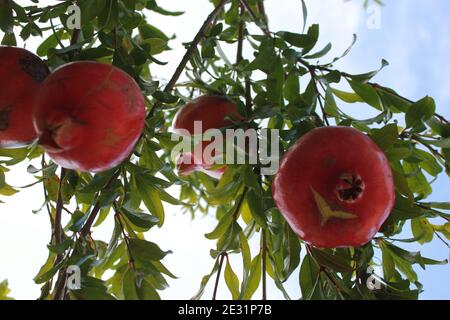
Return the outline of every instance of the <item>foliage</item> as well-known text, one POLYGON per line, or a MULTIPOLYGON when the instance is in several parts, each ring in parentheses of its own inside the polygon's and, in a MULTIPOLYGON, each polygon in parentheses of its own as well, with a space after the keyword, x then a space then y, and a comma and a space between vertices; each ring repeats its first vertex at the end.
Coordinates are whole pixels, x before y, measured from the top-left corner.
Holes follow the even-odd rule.
POLYGON ((0 300, 14 300, 10 297, 8 297, 9 292, 10 294, 10 289, 8 287, 8 281, 4 280, 5 281, 0 282, 0 300))
MULTIPOLYGON (((42 40, 37 52, 52 70, 72 60, 95 60, 116 65, 135 78, 145 95, 149 114, 145 131, 132 156, 118 167, 110 171, 94 175, 58 169, 36 145, 26 149, 0 150, 0 195, 11 196, 19 191, 6 184, 5 178, 8 168, 21 162, 41 158, 42 168, 29 166, 28 171, 45 190, 46 199, 37 213, 48 212, 53 231, 48 258, 34 279, 43 288, 40 299, 159 299, 159 291, 167 288, 167 277, 176 278, 161 261, 171 251, 164 251, 156 244, 145 239, 153 227, 164 227, 164 203, 182 206, 193 215, 216 213, 217 227, 205 236, 217 242, 211 253, 214 262, 212 272, 204 277, 195 299, 201 298, 207 283, 224 269, 225 282, 234 299, 250 299, 260 285, 266 295, 266 276, 271 277, 286 298, 290 299, 282 284, 295 272, 299 272, 302 299, 416 299, 422 288, 413 265, 425 266, 442 263, 405 250, 395 244, 392 239, 411 223, 414 239, 401 240, 424 243, 445 237, 450 240, 449 216, 450 203, 436 203, 425 200, 432 194, 432 182, 442 174, 450 174, 450 123, 436 112, 434 100, 428 96, 418 101, 412 101, 371 80, 389 63, 383 60, 379 70, 360 74, 350 74, 334 68, 333 64, 347 54, 319 63, 315 61, 326 58, 332 45, 317 49, 320 25, 311 25, 299 33, 270 31, 263 0, 211 0, 215 8, 193 41, 186 44, 187 54, 166 87, 152 76, 152 66, 167 64, 158 58, 159 54, 170 49, 170 37, 146 20, 147 11, 175 17, 183 12, 171 12, 159 6, 155 0, 78 0, 82 19, 82 30, 71 30, 66 27, 71 0, 42 8, 35 0, 35 5, 23 7, 13 0, 0 0, 0 27, 4 34, 1 44, 16 45, 18 35, 24 41, 51 33, 42 40), (397 197, 396 206, 376 239, 361 248, 326 250, 312 248, 298 239, 275 207, 271 195, 272 176, 261 175, 261 165, 231 165, 219 182, 199 172, 185 178, 177 177, 169 158, 174 144, 167 130, 177 109, 186 102, 203 93, 224 94, 234 99, 248 120, 239 125, 245 127, 279 129, 281 133, 281 152, 285 151, 299 138, 314 127, 335 124, 354 127, 369 135, 387 154, 394 172, 397 197), (377 275, 384 285, 380 291, 370 291, 367 287, 368 267, 374 265, 374 256, 382 256, 383 275, 377 275), (359 103, 378 112, 378 116, 368 119, 357 119, 345 113, 341 107, 348 103, 359 103), (82 289, 68 291, 65 285, 65 270, 70 265, 78 265, 82 272, 82 289), (114 220, 115 226, 108 243, 97 240, 91 230, 108 219, 114 220), (233 270, 228 256, 241 254, 244 268, 241 278, 233 270), (262 249, 252 257, 248 241, 259 235, 262 249), (234 45, 238 48, 236 62, 225 56, 222 47, 234 45), (246 44, 254 50, 254 56, 244 57, 242 48, 246 44), (180 185, 180 197, 165 190, 174 185, 180 185), (70 223, 60 226, 62 214, 70 214, 70 223), (262 32, 251 33, 247 27, 255 23, 262 32), (177 81, 185 70, 187 81, 177 81), (342 84, 348 84, 350 89, 342 91, 342 84)), ((302 0, 305 26, 307 19, 307 7, 302 0)))

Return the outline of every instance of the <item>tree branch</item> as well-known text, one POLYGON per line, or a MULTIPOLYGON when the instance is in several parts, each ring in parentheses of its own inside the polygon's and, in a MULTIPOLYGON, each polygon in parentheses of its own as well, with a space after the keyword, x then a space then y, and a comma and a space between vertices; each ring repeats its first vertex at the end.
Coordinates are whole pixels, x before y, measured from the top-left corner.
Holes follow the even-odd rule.
MULTIPOLYGON (((100 205, 99 200, 97 200, 85 224, 79 233, 83 236, 90 234, 90 231, 93 224, 100 210, 100 205)), ((103 188, 99 191, 98 196, 100 195, 101 191, 106 190, 111 186, 118 177, 120 175, 121 171, 119 168, 111 177, 103 188)))
POLYGON ((262 235, 261 233, 262 241, 261 251, 262 259, 262 300, 267 300, 267 288, 266 281, 267 261, 267 244, 266 233, 265 229, 261 229, 262 235))
MULTIPOLYGON (((67 171, 65 168, 61 168, 60 178, 59 180, 57 196, 56 207, 55 211, 54 228, 54 244, 57 246, 61 244, 62 242, 62 223, 61 225, 62 213, 63 204, 62 189, 63 181, 66 175, 67 171)), ((56 263, 60 262, 61 259, 63 255, 59 254, 56 259, 56 263)))
POLYGON ((227 253, 226 252, 222 252, 220 255, 219 259, 219 267, 218 269, 213 292, 212 300, 216 300, 216 299, 218 288, 220 277, 221 272, 223 265, 224 260, 227 255, 227 253))
POLYGON ((113 206, 114 206, 115 213, 116 211, 115 217, 121 229, 122 235, 127 249, 129 261, 128 260, 129 264, 134 271, 136 270, 133 255, 131 250, 129 240, 129 236, 126 234, 122 221, 121 222, 122 214, 119 209, 116 202, 114 202, 113 206))
POLYGON ((200 29, 194 38, 182 59, 175 72, 170 80, 167 84, 164 90, 166 92, 170 92, 174 87, 190 59, 197 47, 200 42, 204 36, 207 29, 211 24, 223 8, 228 1, 229 0, 222 0, 214 10, 210 14, 204 22, 200 29))
POLYGON ((248 0, 240 0, 240 2, 245 8, 249 13, 256 24, 258 25, 265 35, 270 36, 271 36, 270 30, 269 29, 266 23, 260 24, 260 20, 250 6, 247 1, 248 0))

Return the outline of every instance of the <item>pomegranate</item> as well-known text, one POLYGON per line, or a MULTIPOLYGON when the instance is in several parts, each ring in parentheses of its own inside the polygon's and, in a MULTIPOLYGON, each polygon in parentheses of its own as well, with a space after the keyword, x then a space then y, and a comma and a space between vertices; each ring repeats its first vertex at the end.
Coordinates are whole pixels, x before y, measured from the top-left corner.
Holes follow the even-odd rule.
POLYGON ((22 147, 32 143, 36 136, 32 121, 32 114, 33 100, 40 85, 48 75, 49 71, 46 65, 40 58, 25 49, 5 46, 0 46, 0 148, 22 147))
POLYGON ((323 248, 352 247, 362 246, 372 239, 392 210, 395 200, 394 186, 391 168, 385 155, 369 137, 355 129, 347 127, 324 127, 311 130, 292 146, 284 156, 274 180, 272 188, 273 197, 276 205, 294 231, 300 238, 314 246, 323 248))
POLYGON ((113 66, 96 62, 75 62, 63 66, 50 75, 43 83, 37 96, 33 112, 33 119, 40 143, 52 159, 61 166, 70 169, 88 172, 101 172, 117 166, 129 155, 142 132, 146 115, 145 108, 145 102, 137 83, 128 74, 113 66))
MULTIPOLYGON (((173 126, 175 133, 183 135, 186 129, 191 135, 194 134, 194 127, 195 121, 201 121, 202 129, 200 133, 204 133, 210 129, 219 129, 225 127, 232 126, 234 122, 244 120, 238 111, 235 103, 226 97, 205 95, 200 97, 194 101, 183 106, 177 113, 174 120, 173 126)), ((178 171, 181 176, 186 176, 196 171, 201 171, 218 180, 226 170, 226 166, 216 169, 212 169, 215 160, 203 154, 203 150, 212 142, 204 141, 195 146, 201 148, 202 157, 199 159, 194 152, 181 154, 177 162, 178 171)), ((213 157, 216 155, 213 153, 213 157)))

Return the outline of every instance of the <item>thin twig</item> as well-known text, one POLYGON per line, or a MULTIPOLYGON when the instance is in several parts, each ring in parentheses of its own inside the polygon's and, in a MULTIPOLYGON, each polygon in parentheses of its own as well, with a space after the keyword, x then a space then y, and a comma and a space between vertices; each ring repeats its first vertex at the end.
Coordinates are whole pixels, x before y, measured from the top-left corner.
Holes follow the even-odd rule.
POLYGON ((227 253, 226 252, 222 252, 219 257, 219 265, 215 282, 214 289, 213 293, 212 300, 216 300, 216 299, 218 288, 221 272, 223 265, 224 260, 227 255, 227 253))
POLYGON ((267 25, 264 23, 262 26, 260 23, 260 18, 259 20, 256 14, 252 9, 246 0, 240 0, 240 2, 245 8, 251 16, 253 20, 259 27, 263 32, 265 35, 270 36, 271 36, 270 30, 269 30, 267 25))
POLYGON ((170 92, 174 87, 190 59, 197 47, 200 42, 204 36, 206 31, 213 21, 223 8, 228 1, 229 0, 222 0, 214 10, 210 14, 204 22, 200 29, 194 38, 182 59, 175 72, 170 80, 167 84, 164 90, 166 92, 170 92))
POLYGON ((328 120, 328 116, 326 112, 322 101, 320 96, 320 92, 317 85, 317 81, 315 72, 312 70, 310 70, 310 72, 313 82, 315 89, 318 95, 318 99, 319 105, 321 109, 323 115, 323 119, 326 125, 329 126, 330 126, 330 124, 328 120))
MULTIPOLYGON (((101 207, 99 201, 100 200, 97 200, 91 212, 89 217, 80 232, 82 234, 81 235, 85 236, 89 234, 92 226, 99 212, 101 207)), ((97 195, 97 199, 102 190, 107 190, 111 186, 118 177, 120 174, 120 169, 118 169, 111 177, 106 184, 102 189, 97 195)))
POLYGON ((239 64, 243 59, 243 44, 244 36, 245 24, 243 16, 245 10, 244 6, 240 3, 240 18, 238 34, 237 53, 236 60, 236 64, 239 64))
MULTIPOLYGON (((62 191, 63 181, 66 175, 67 171, 65 168, 61 168, 60 178, 59 180, 57 196, 56 207, 55 211, 54 228, 54 244, 57 246, 61 244, 62 242, 62 233, 63 233, 61 221, 62 217, 63 201, 62 191)), ((59 254, 57 257, 57 264, 61 259, 63 254, 59 254)))
POLYGON ((267 262, 267 244, 266 233, 265 229, 261 229, 262 235, 261 233, 262 241, 261 251, 262 259, 262 300, 267 300, 267 287, 266 282, 267 262))
POLYGON ((122 214, 119 209, 116 202, 115 201, 113 205, 116 212, 115 217, 121 229, 122 235, 127 249, 129 261, 129 264, 134 271, 136 270, 133 256, 132 251, 130 247, 129 236, 126 234, 124 226, 121 220, 122 218, 122 214))

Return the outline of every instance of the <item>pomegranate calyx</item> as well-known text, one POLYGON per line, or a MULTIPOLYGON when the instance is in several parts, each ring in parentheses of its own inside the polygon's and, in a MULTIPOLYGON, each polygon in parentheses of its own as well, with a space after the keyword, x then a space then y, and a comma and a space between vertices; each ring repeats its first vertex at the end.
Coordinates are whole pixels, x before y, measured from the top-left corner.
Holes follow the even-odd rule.
POLYGON ((339 181, 337 185, 335 190, 337 198, 341 201, 347 203, 353 203, 359 200, 362 196, 365 189, 365 185, 363 180, 360 175, 354 174, 344 173, 339 177, 339 181))
POLYGON ((62 151, 63 149, 55 140, 54 136, 56 131, 52 130, 44 130, 38 139, 38 144, 45 148, 47 150, 53 153, 62 151))
POLYGON ((330 218, 335 218, 347 220, 349 219, 353 219, 357 218, 357 215, 343 211, 337 210, 332 210, 331 208, 323 197, 317 192, 312 188, 311 187, 312 194, 313 192, 314 199, 321 215, 321 226, 323 226, 328 222, 330 218))

